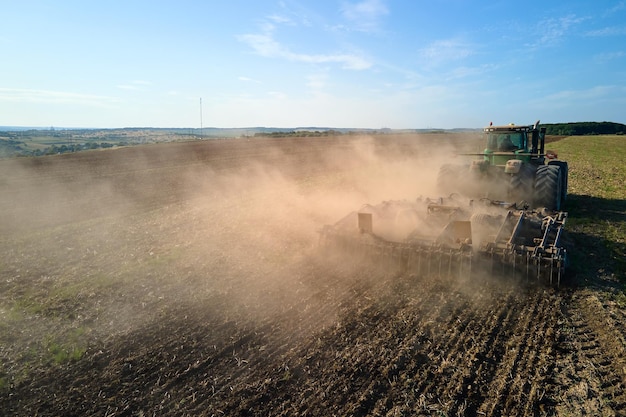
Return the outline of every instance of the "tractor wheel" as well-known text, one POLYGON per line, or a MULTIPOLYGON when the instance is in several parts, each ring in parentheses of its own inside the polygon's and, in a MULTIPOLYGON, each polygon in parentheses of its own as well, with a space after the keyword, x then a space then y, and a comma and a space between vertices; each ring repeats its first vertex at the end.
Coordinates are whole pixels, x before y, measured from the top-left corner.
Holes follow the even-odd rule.
POLYGON ((551 161, 547 164, 550 165, 561 166, 562 179, 561 192, 562 193, 561 200, 561 207, 563 207, 565 203, 567 197, 568 183, 568 163, 564 161, 551 161))
POLYGON ((562 185, 563 183, 561 167, 557 165, 541 165, 537 170, 535 181, 534 207, 544 207, 549 210, 558 211, 561 209, 562 197, 562 185))
POLYGON ((528 203, 532 203, 533 192, 536 168, 528 163, 523 163, 518 174, 512 176, 510 180, 508 192, 513 201, 517 202, 524 201, 528 203))
POLYGON ((462 183, 466 176, 469 170, 465 167, 460 165, 446 164, 441 166, 438 174, 437 183, 437 187, 440 193, 447 195, 455 193, 461 193, 463 189, 462 183))

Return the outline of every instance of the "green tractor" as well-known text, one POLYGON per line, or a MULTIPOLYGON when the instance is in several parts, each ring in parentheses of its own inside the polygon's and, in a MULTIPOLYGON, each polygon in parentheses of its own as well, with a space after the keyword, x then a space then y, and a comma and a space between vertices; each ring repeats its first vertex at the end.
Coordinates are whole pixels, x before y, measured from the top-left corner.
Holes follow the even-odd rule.
POLYGON ((490 126, 484 129, 486 147, 477 160, 461 165, 447 164, 441 167, 437 182, 444 196, 433 199, 421 197, 415 200, 397 200, 365 205, 334 223, 320 229, 320 243, 334 251, 346 251, 359 259, 373 259, 386 265, 397 264, 402 269, 418 275, 430 275, 456 277, 462 280, 484 277, 487 270, 494 276, 511 275, 559 286, 568 262, 568 253, 561 240, 568 213, 562 210, 567 191, 568 163, 556 160, 556 153, 545 150, 545 128, 538 128, 538 122, 530 126, 490 126))
POLYGON ((486 147, 482 153, 472 154, 481 158, 464 165, 445 164, 440 169, 437 184, 441 192, 447 194, 458 194, 471 198, 485 198, 513 203, 530 208, 544 208, 551 211, 562 211, 567 194, 568 162, 558 160, 555 152, 545 151, 545 127, 539 128, 539 120, 533 125, 519 126, 515 125, 497 126, 491 125, 483 129, 486 142, 486 147))

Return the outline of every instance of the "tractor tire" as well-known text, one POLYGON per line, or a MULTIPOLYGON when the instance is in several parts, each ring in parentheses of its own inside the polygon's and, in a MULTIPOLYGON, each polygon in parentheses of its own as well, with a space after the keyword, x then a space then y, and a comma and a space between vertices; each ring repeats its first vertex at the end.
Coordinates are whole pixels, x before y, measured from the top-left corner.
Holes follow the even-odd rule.
POLYGON ((562 177, 561 194, 561 207, 564 207, 567 198, 568 186, 568 163, 564 161, 551 161, 547 164, 550 165, 561 166, 562 177))
POLYGON ((535 180, 536 167, 527 163, 523 163, 518 174, 511 176, 508 193, 509 197, 512 201, 519 202, 523 201, 531 205, 533 198, 533 192, 535 180))
POLYGON ((541 165, 537 170, 535 180, 534 208, 544 207, 548 210, 555 211, 561 210, 562 196, 562 190, 563 181, 561 167, 558 165, 541 165))
POLYGON ((464 192, 462 184, 469 171, 467 167, 461 165, 445 164, 440 167, 437 179, 437 188, 439 192, 447 196, 456 193, 460 193, 464 192))

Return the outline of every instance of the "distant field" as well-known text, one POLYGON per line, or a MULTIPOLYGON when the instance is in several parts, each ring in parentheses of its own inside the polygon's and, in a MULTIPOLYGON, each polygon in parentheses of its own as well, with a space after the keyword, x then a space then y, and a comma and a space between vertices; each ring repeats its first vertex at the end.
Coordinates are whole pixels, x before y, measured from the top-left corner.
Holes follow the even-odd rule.
POLYGON ((56 130, 52 128, 48 130, 24 130, 0 131, 0 158, 16 156, 34 156, 51 155, 112 147, 199 139, 199 135, 193 133, 191 129, 96 129, 84 129, 56 130))
MULTIPOLYGON (((0 158, 19 156, 33 156, 52 155, 104 148, 168 142, 244 138, 278 138, 285 137, 310 139, 324 137, 331 137, 339 135, 352 136, 362 135, 366 131, 375 132, 371 129, 353 129, 304 128, 291 129, 287 128, 265 128, 261 127, 247 128, 131 128, 107 129, 56 129, 52 127, 48 129, 9 129, 3 130, 0 126, 0 158)), ((386 130, 386 135, 398 135, 417 134, 417 131, 396 131, 386 130)), ((446 132, 438 129, 435 133, 440 137, 446 132)), ((419 134, 430 134, 427 129, 419 134)))
POLYGON ((626 200, 626 187, 624 183, 626 176, 626 135, 608 135, 606 136, 572 136, 550 144, 546 147, 558 150, 560 158, 569 161, 571 173, 570 193, 581 195, 587 195, 614 200, 626 200))
POLYGON ((559 158, 568 161, 570 170, 569 181, 569 190, 570 196, 566 208, 571 213, 567 229, 570 234, 574 236, 577 244, 575 266, 585 282, 589 282, 589 275, 596 271, 604 279, 616 280, 623 286, 626 281, 626 137, 622 135, 611 135, 607 136, 572 136, 550 144, 548 148, 558 151, 559 158))

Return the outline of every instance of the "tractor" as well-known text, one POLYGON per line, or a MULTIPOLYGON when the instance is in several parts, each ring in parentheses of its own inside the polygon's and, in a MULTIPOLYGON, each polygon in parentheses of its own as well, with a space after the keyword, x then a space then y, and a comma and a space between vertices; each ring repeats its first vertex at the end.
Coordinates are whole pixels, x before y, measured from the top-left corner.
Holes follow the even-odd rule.
POLYGON ((468 164, 446 164, 441 167, 437 182, 444 196, 433 199, 420 197, 414 200, 385 201, 374 205, 367 204, 331 225, 325 225, 320 231, 320 242, 323 246, 348 251, 351 256, 363 256, 377 262, 391 262, 412 273, 420 275, 458 276, 468 280, 486 270, 500 274, 525 277, 527 282, 534 281, 558 286, 568 263, 567 249, 563 246, 562 237, 568 213, 562 210, 567 193, 567 162, 556 160, 556 153, 545 150, 545 128, 540 128, 538 122, 529 126, 491 126, 484 128, 486 147, 482 153, 468 155, 480 156, 468 164))
POLYGON ((440 169, 437 184, 440 191, 444 194, 458 193, 470 198, 488 198, 502 201, 517 202, 530 208, 544 208, 554 211, 559 211, 563 208, 567 194, 568 168, 567 162, 558 160, 555 151, 545 151, 545 127, 539 128, 539 120, 534 125, 518 126, 513 124, 502 126, 487 126, 483 130, 487 145, 482 153, 464 155, 481 157, 468 164, 457 165, 445 163, 440 169))

